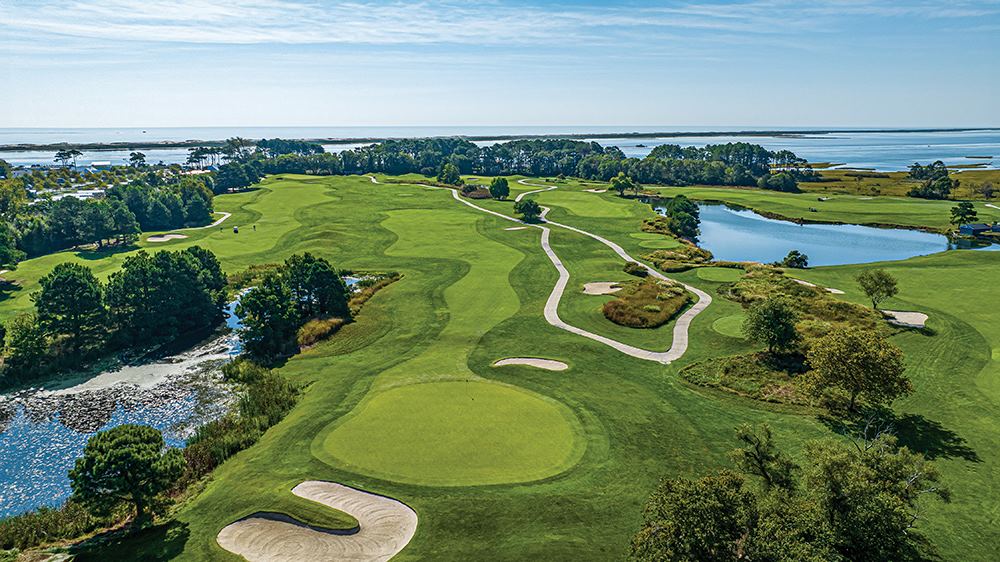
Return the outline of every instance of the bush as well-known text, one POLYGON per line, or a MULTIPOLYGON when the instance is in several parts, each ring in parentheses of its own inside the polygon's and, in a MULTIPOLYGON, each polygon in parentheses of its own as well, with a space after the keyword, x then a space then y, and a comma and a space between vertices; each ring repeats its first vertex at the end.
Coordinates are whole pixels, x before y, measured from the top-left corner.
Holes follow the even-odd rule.
POLYGON ((681 286, 666 283, 647 278, 625 286, 618 294, 618 298, 606 303, 602 310, 607 319, 619 325, 637 328, 655 328, 667 322, 686 305, 690 297, 681 286))
POLYGON ((80 505, 72 501, 68 501, 59 508, 43 507, 28 513, 0 519, 0 549, 25 549, 62 539, 77 537, 112 524, 118 519, 114 516, 103 518, 95 517, 80 505))
POLYGON ((326 318, 317 318, 307 321, 299 330, 297 336, 297 342, 300 347, 306 347, 314 345, 332 335, 337 331, 345 324, 345 320, 341 318, 331 317, 326 318))
POLYGON ((626 262, 622 270, 626 273, 634 276, 643 278, 648 276, 648 271, 645 267, 640 264, 636 262, 626 262))

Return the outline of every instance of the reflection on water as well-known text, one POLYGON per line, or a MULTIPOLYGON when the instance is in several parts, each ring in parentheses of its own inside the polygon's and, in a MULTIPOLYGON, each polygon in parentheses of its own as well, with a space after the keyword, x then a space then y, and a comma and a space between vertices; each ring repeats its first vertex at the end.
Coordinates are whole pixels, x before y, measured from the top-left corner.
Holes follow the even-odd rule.
POLYGON ((875 228, 857 225, 801 224, 766 218, 750 210, 741 210, 715 204, 699 204, 701 219, 699 245, 712 252, 716 260, 731 261, 752 261, 765 263, 779 261, 794 249, 806 254, 811 266, 836 265, 898 260, 949 250, 949 242, 946 236, 916 230, 875 228))

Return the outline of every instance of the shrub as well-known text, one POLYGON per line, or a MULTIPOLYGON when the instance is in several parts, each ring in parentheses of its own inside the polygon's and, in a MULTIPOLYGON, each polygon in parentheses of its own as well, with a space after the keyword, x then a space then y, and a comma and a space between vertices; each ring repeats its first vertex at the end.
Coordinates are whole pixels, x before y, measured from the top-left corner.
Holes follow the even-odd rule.
POLYGON ((634 276, 643 278, 648 276, 648 271, 645 267, 638 263, 629 261, 624 265, 623 270, 626 273, 634 276))
POLYGON ((687 304, 690 295, 680 286, 661 282, 648 278, 625 286, 618 294, 618 299, 607 302, 602 310, 607 319, 620 325, 638 328, 655 328, 667 322, 687 304))
POLYGON ((25 549, 62 539, 77 537, 114 523, 118 517, 113 516, 104 518, 96 517, 92 515, 78 503, 68 501, 59 508, 43 507, 28 513, 0 519, 0 549, 25 549))
POLYGON ((344 319, 333 317, 326 318, 317 318, 307 321, 299 330, 297 336, 297 342, 300 347, 306 347, 314 345, 332 335, 345 324, 344 319))

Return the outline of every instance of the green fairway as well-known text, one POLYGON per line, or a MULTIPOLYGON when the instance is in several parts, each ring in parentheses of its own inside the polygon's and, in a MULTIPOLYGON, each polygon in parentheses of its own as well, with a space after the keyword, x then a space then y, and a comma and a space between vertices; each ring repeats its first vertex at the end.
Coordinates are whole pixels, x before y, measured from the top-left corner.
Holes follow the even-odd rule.
POLYGON ((570 412, 563 407, 517 388, 493 383, 453 381, 412 385, 390 389, 363 403, 340 425, 325 436, 321 434, 314 445, 314 451, 320 459, 364 473, 402 482, 430 485, 454 486, 521 482, 535 480, 556 474, 572 465, 582 453, 582 444, 575 435, 578 430, 570 412))
MULTIPOLYGON (((542 310, 559 274, 540 248, 540 229, 504 230, 518 225, 455 202, 450 191, 397 184, 374 184, 366 177, 269 177, 254 191, 217 197, 216 208, 233 213, 223 230, 188 231, 189 239, 149 247, 174 249, 198 244, 217 252, 227 272, 309 251, 349 270, 400 271, 402 278, 373 296, 356 319, 330 339, 290 359, 278 372, 305 388, 300 403, 253 447, 241 452, 215 470, 201 492, 180 505, 169 528, 148 532, 108 555, 201 561, 240 560, 216 545, 215 536, 225 525, 257 511, 280 511, 305 521, 348 529, 351 517, 303 505, 289 490, 302 480, 328 480, 399 499, 419 513, 417 533, 396 560, 482 560, 487 543, 491 560, 621 560, 641 520, 641 505, 663 477, 700 475, 731 465, 735 428, 742 423, 769 423, 779 444, 800 462, 806 440, 837 435, 827 420, 700 388, 681 380, 676 372, 691 363, 757 349, 741 337, 742 308, 717 292, 741 273, 737 269, 702 268, 669 275, 712 294, 714 302, 691 322, 688 353, 670 366, 638 359, 546 323, 542 310), (493 361, 508 357, 548 357, 571 365, 564 373, 523 367, 492 368, 493 361)), ((1000 335, 993 303, 1000 252, 950 252, 885 265, 900 280, 901 293, 884 307, 929 313, 928 332, 900 330, 893 339, 904 348, 917 393, 899 402, 897 430, 904 443, 936 460, 954 494, 951 504, 929 504, 919 524, 948 560, 990 561, 1000 558, 1000 543, 994 531, 1000 512, 1000 335)), ((625 263, 605 246, 587 236, 552 227, 550 244, 571 275, 558 313, 567 323, 649 350, 670 347, 674 322, 649 331, 611 324, 601 313, 601 304, 615 297, 582 294, 584 282, 635 280, 621 270, 625 263)), ((566 180, 555 190, 534 195, 555 220, 611 239, 638 259, 666 237, 641 231, 642 220, 655 216, 649 205, 611 193, 584 193, 595 184, 566 180)), ((852 200, 832 200, 821 214, 849 222, 893 222, 934 226, 947 222, 949 203, 896 199, 852 200)), ((60 260, 81 260, 105 277, 119 267, 124 255, 62 253, 24 262, 13 275, 25 288, 0 303, 0 317, 26 308, 38 278, 60 260)), ((732 201, 774 212, 807 214, 817 197, 735 189, 664 188, 664 192, 732 201)), ((852 280, 861 265, 790 272, 814 282, 849 292, 839 298, 865 302, 852 280)), ((511 215, 512 201, 475 201, 486 208, 511 215)), ((512 195, 535 188, 511 181, 512 195)))

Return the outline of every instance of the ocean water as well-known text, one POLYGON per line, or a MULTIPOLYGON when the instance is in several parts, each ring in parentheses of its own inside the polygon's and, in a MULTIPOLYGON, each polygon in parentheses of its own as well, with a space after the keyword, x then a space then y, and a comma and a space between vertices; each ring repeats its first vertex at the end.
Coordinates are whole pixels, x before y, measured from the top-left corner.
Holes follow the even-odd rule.
MULTIPOLYGON (((928 163, 939 159, 949 165, 980 164, 993 169, 1000 168, 1000 130, 983 130, 901 133, 883 132, 849 133, 839 132, 820 134, 776 136, 683 136, 640 139, 632 138, 592 139, 604 145, 619 147, 629 157, 644 157, 656 146, 663 144, 694 146, 732 142, 752 142, 773 150, 790 150, 812 162, 828 162, 854 168, 869 168, 881 171, 903 170, 913 162, 928 163), (991 158, 968 158, 971 156, 986 156, 991 158)), ((639 132, 737 131, 750 129, 746 127, 689 127, 651 126, 497 127, 304 127, 109 129, 0 129, 0 145, 27 143, 145 142, 195 140, 218 140, 234 136, 253 138, 319 138, 343 139, 369 137, 416 137, 456 135, 481 136, 639 132)), ((0 157, 15 165, 53 164, 54 151, 3 151, 0 157)), ((117 149, 104 151, 87 151, 77 162, 84 165, 94 161, 110 161, 115 164, 126 163, 130 149, 117 149)), ((183 163, 187 156, 186 148, 142 149, 149 162, 183 163)), ((329 152, 356 147, 357 143, 325 144, 329 152)), ((480 141, 484 146, 491 141, 480 141)))

